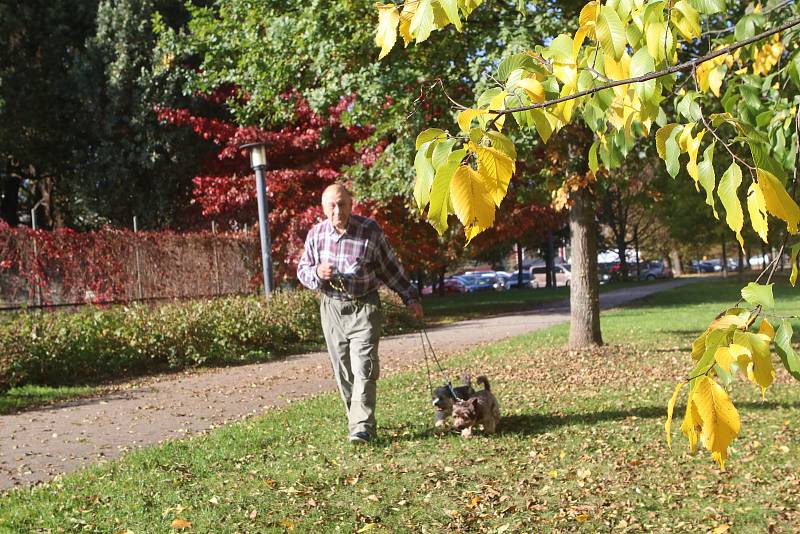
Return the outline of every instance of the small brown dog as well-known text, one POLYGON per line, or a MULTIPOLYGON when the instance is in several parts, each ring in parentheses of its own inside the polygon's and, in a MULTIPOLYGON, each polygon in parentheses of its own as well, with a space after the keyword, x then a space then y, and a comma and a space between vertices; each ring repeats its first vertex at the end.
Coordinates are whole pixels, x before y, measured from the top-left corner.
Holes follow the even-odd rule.
POLYGON ((481 376, 475 381, 479 384, 483 384, 484 389, 475 392, 471 398, 463 401, 458 401, 453 405, 453 428, 461 432, 462 438, 471 436, 473 427, 480 424, 488 435, 494 433, 500 418, 500 409, 498 401, 491 391, 490 385, 486 376, 481 376))

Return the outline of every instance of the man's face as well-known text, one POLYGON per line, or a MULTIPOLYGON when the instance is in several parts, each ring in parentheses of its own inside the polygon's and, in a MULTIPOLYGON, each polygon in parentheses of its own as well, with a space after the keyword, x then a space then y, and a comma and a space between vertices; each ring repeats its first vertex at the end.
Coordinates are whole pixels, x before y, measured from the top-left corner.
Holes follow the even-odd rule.
POLYGON ((338 229, 344 229, 346 225, 352 210, 352 201, 348 193, 338 190, 327 191, 323 196, 322 201, 323 210, 328 220, 338 229))

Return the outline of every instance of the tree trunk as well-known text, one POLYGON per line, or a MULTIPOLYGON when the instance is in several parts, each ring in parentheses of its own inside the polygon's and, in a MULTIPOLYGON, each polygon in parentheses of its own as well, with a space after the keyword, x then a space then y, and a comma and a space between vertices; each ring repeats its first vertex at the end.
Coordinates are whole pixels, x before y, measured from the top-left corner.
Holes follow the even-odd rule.
POLYGON ((573 194, 574 203, 570 210, 569 220, 571 239, 572 261, 570 286, 570 299, 571 315, 569 347, 578 348, 602 344, 599 303, 599 284, 597 272, 597 236, 593 205, 593 195, 589 190, 584 188, 573 194))
POLYGON ((672 270, 674 276, 682 276, 682 267, 681 263, 680 256, 677 250, 672 249, 669 254, 670 261, 672 270))
POLYGON ((627 243, 624 235, 618 234, 617 239, 617 249, 618 255, 620 259, 620 277, 622 281, 628 281, 630 275, 627 262, 626 260, 627 256, 627 243))
POLYGON ((21 180, 19 176, 15 174, 7 173, 0 178, 0 182, 3 186, 0 189, 0 218, 11 226, 17 226, 19 223, 19 188, 21 184, 21 180))
POLYGON ((556 281, 554 265, 555 265, 555 251, 554 240, 552 230, 548 230, 548 237, 546 251, 545 271, 546 277, 546 287, 549 288, 556 289, 556 281))
POLYGON ((641 275, 640 260, 639 251, 638 230, 638 226, 634 226, 634 245, 635 249, 636 269, 636 279, 639 280, 641 279, 641 275))
POLYGON ((517 269, 518 267, 517 277, 518 279, 517 288, 520 289, 524 288, 523 279, 523 256, 521 244, 517 242, 516 244, 517 262, 518 262, 517 269))
POLYGON ((744 254, 741 246, 737 247, 738 251, 738 267, 737 265, 738 278, 740 281, 743 279, 744 261, 744 254))
POLYGON ((723 235, 722 242, 722 274, 723 278, 727 278, 728 276, 727 260, 726 241, 723 235))

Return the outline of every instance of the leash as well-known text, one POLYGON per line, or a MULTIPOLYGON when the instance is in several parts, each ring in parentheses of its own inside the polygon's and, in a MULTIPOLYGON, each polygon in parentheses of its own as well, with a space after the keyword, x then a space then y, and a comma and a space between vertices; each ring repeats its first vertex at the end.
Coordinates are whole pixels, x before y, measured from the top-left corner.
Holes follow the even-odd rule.
MULTIPOLYGON (((426 368, 427 378, 430 392, 433 396, 434 389, 431 377, 431 368, 429 360, 433 360, 439 372, 444 380, 446 386, 451 394, 455 399, 460 401, 464 400, 456 392, 437 357, 423 322, 420 323, 419 331, 426 368), (430 359, 428 354, 430 351, 430 359)), ((358 302, 358 298, 349 293, 345 286, 343 276, 337 269, 328 281, 332 288, 342 293, 351 299, 358 302)), ((387 305, 393 303, 386 303, 387 305)))

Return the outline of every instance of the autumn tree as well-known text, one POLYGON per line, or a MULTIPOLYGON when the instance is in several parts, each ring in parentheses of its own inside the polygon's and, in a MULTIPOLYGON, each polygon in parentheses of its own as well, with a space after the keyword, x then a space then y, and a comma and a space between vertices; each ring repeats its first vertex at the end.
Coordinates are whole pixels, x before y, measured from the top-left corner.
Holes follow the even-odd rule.
MULTIPOLYGON (((515 146, 503 129, 510 115, 521 129, 535 132, 544 142, 569 124, 581 121, 595 138, 584 157, 591 174, 621 167, 638 140, 655 132, 656 150, 673 178, 684 168, 696 186, 723 204, 726 224, 733 230, 741 247, 744 218, 738 191, 745 178, 749 183, 746 203, 751 226, 766 242, 770 217, 785 222, 788 236, 798 234, 800 208, 794 199, 800 116, 797 108, 800 85, 800 52, 787 46, 796 42, 796 29, 800 24, 797 5, 785 2, 744 6, 721 0, 646 0, 588 2, 580 12, 576 31, 557 35, 547 45, 532 43, 531 51, 508 55, 493 72, 492 85, 468 105, 458 103, 457 129, 430 128, 417 135, 417 158, 425 159, 434 170, 417 176, 418 188, 428 190, 434 227, 445 227, 448 213, 454 213, 463 224, 468 242, 492 226, 516 167, 515 146), (714 160, 719 158, 726 169, 717 183, 714 160)), ((693 344, 694 365, 687 379, 679 384, 668 406, 667 435, 669 441, 673 408, 682 387, 689 384, 687 408, 681 429, 694 449, 700 441, 724 470, 728 447, 741 428, 738 413, 719 382, 729 383, 740 369, 764 392, 775 378, 769 351, 773 345, 787 371, 800 380, 800 360, 791 347, 791 325, 784 319, 776 331, 763 312, 773 307, 771 273, 762 284, 750 282, 741 295, 753 308, 734 307, 724 312, 693 344)), ((379 5, 376 43, 383 58, 394 48, 398 34, 408 43, 427 41, 436 30, 459 31, 469 26, 468 18, 482 3, 478 0, 421 0, 379 5)), ((590 180, 575 190, 571 219, 579 231, 586 218, 590 180)), ((584 320, 582 328, 570 329, 572 343, 593 341, 594 321, 584 320)), ((592 256, 591 242, 576 248, 573 234, 573 250, 592 256)), ((588 265, 582 276, 591 275, 591 259, 579 258, 588 265)), ((792 247, 793 262, 800 250, 800 243, 792 247)))

